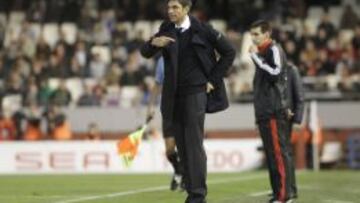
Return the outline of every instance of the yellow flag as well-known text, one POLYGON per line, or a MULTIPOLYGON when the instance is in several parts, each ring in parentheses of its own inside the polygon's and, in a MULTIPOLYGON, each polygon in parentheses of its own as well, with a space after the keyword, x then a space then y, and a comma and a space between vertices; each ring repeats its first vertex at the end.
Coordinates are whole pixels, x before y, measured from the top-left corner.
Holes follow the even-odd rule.
POLYGON ((118 152, 118 153, 122 159, 124 164, 126 167, 130 167, 132 163, 138 152, 139 146, 141 142, 143 135, 147 127, 146 123, 143 127, 127 136, 125 139, 119 140, 117 144, 118 152))

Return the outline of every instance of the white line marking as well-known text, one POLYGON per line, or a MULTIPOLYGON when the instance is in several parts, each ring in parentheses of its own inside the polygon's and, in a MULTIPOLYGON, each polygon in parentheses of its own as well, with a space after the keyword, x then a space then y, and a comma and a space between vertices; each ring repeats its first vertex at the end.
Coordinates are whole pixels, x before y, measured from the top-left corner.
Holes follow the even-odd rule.
MULTIPOLYGON (((164 186, 162 186, 145 188, 136 190, 130 190, 122 192, 99 195, 90 196, 79 198, 61 201, 60 201, 54 203, 71 203, 88 201, 92 200, 108 198, 124 196, 132 195, 141 193, 154 192, 166 190, 170 189, 168 185, 164 186)), ((244 181, 256 179, 265 177, 265 175, 256 175, 252 176, 237 178, 231 178, 208 181, 208 184, 216 184, 227 183, 244 181)))
POLYGON ((349 201, 335 200, 324 200, 324 202, 329 203, 355 203, 350 201, 349 201))

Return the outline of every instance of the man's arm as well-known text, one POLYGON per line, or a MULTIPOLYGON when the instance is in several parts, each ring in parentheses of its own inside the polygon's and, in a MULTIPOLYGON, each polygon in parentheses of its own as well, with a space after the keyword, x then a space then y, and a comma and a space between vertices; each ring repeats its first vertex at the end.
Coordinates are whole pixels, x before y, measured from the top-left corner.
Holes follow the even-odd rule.
POLYGON ((291 71, 292 77, 292 87, 291 91, 293 91, 294 98, 294 114, 293 121, 298 124, 301 124, 303 116, 304 108, 304 92, 303 88, 302 81, 300 74, 297 68, 295 67, 291 67, 289 71, 291 71))
POLYGON ((256 65, 261 69, 265 71, 270 78, 271 79, 275 81, 281 73, 282 69, 281 59, 280 52, 279 48, 276 46, 272 46, 270 50, 272 55, 271 59, 272 60, 268 62, 261 58, 256 51, 254 51, 250 50, 250 54, 251 58, 256 65))
POLYGON ((157 33, 152 37, 141 47, 140 52, 144 58, 150 58, 157 54, 161 49, 165 47, 172 42, 175 42, 175 39, 165 36, 162 34, 162 30, 167 26, 167 23, 163 23, 160 27, 159 32, 157 33))
POLYGON ((221 79, 226 76, 226 74, 233 63, 235 56, 236 52, 234 48, 225 36, 214 29, 209 25, 207 25, 208 31, 208 37, 210 41, 214 46, 215 50, 219 53, 220 57, 216 65, 212 70, 210 73, 209 78, 210 82, 219 81, 217 80, 221 79))

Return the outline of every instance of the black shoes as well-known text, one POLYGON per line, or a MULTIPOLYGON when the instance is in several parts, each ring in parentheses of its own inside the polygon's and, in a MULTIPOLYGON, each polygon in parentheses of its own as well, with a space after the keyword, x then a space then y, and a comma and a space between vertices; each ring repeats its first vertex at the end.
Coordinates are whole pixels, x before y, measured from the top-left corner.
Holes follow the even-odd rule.
POLYGON ((174 191, 178 189, 183 190, 182 188, 183 188, 182 184, 183 186, 182 176, 177 174, 174 174, 170 184, 170 190, 173 191, 174 191))

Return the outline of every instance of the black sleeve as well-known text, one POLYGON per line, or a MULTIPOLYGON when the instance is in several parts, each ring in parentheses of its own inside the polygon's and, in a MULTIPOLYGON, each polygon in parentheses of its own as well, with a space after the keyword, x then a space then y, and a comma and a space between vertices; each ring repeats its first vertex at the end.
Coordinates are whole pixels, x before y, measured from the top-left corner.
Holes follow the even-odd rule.
POLYGON ((216 66, 214 67, 210 73, 209 78, 210 81, 216 81, 226 76, 226 74, 233 63, 235 56, 236 53, 234 48, 228 40, 224 35, 217 31, 209 25, 206 25, 207 31, 207 35, 209 40, 214 46, 215 50, 219 53, 220 57, 217 62, 216 66))
POLYGON ((167 22, 163 22, 160 27, 158 32, 147 41, 141 46, 140 51, 141 55, 146 58, 150 58, 157 54, 162 48, 157 47, 152 45, 151 44, 152 39, 155 37, 161 36, 161 34, 163 31, 168 25, 168 23, 167 22))
POLYGON ((304 92, 303 88, 302 79, 299 72, 297 68, 293 66, 294 67, 289 68, 289 71, 291 71, 292 77, 292 86, 291 84, 292 89, 290 90, 294 93, 292 95, 294 96, 293 101, 294 99, 294 115, 295 113, 293 120, 295 123, 300 124, 302 121, 304 109, 304 92))
POLYGON ((271 47, 268 51, 269 59, 265 61, 262 57, 255 53, 250 54, 251 58, 253 61, 257 66, 256 67, 262 70, 266 73, 265 75, 270 81, 275 82, 276 82, 283 71, 283 68, 286 66, 282 64, 281 57, 281 50, 276 46, 271 46, 271 47))

